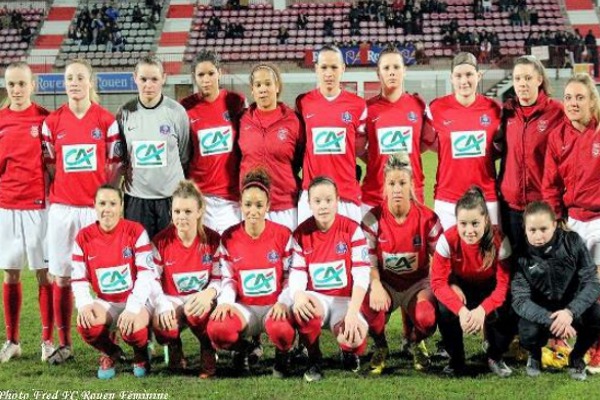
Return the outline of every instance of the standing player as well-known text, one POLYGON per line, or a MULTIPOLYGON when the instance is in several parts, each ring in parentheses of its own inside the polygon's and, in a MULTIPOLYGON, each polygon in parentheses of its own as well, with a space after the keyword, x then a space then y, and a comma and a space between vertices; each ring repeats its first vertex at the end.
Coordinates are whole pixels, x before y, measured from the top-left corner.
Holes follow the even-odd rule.
POLYGON ((27 264, 30 269, 35 271, 38 284, 38 297, 42 330, 41 359, 45 362, 54 350, 52 339, 53 329, 52 296, 51 278, 48 273, 46 238, 46 229, 47 225, 45 175, 42 153, 41 132, 42 123, 49 112, 31 101, 31 97, 35 88, 33 77, 30 67, 25 62, 17 62, 9 65, 5 72, 5 83, 9 102, 8 106, 0 111, 0 241, 2 249, 0 253, 0 266, 4 271, 3 298, 6 340, 0 352, 0 362, 6 362, 21 355, 20 336, 20 316, 22 300, 21 272, 27 264))
POLYGON ((295 335, 290 308, 291 304, 287 287, 292 241, 291 231, 284 226, 266 219, 270 201, 270 179, 264 170, 251 170, 243 179, 241 194, 241 206, 243 221, 227 229, 223 234, 221 243, 223 280, 221 293, 218 299, 218 305, 212 315, 207 328, 208 334, 215 348, 235 350, 234 367, 240 373, 249 370, 247 355, 251 345, 244 337, 259 335, 264 330, 276 347, 273 375, 277 377, 283 377, 288 374, 289 351, 293 344, 295 335))
POLYGON ((93 208, 95 192, 100 185, 116 180, 121 154, 118 127, 113 116, 106 110, 97 104, 98 98, 94 89, 91 65, 86 60, 76 59, 69 62, 65 71, 65 86, 69 102, 51 113, 44 123, 42 131, 45 153, 45 162, 52 178, 49 200, 51 204, 48 216, 48 247, 49 271, 54 276, 53 301, 54 316, 58 332, 60 346, 47 360, 52 364, 59 364, 72 357, 71 336, 70 326, 73 307, 73 298, 71 288, 72 249, 75 236, 80 229, 96 221, 96 214, 93 208))
POLYGON ((516 59, 513 70, 513 84, 516 96, 504 103, 500 146, 503 150, 499 182, 500 191, 502 195, 502 221, 505 232, 515 252, 520 246, 525 244, 522 213, 526 205, 535 200, 541 200, 542 196, 541 190, 547 141, 550 133, 563 119, 563 108, 559 102, 549 97, 550 84, 545 69, 541 62, 532 56, 523 56, 516 59))
POLYGON ((112 185, 103 185, 98 188, 94 204, 98 221, 82 229, 77 235, 73 249, 73 292, 78 312, 77 321, 77 328, 83 340, 101 352, 97 375, 99 379, 109 379, 115 376, 115 362, 123 357, 123 350, 111 340, 110 331, 118 328, 124 341, 132 346, 134 351, 133 372, 136 377, 146 376, 150 368, 147 345, 151 312, 147 303, 157 276, 152 263, 152 248, 147 234, 140 224, 122 218, 123 210, 123 193, 112 185), (97 296, 94 300, 90 293, 90 287, 97 296))
POLYGON ((208 319, 221 286, 221 274, 219 266, 218 253, 220 238, 217 233, 203 225, 205 205, 204 199, 194 183, 190 181, 181 181, 173 194, 172 213, 172 224, 159 233, 153 240, 155 247, 155 261, 159 272, 163 295, 154 299, 157 307, 153 323, 156 339, 161 344, 168 344, 169 369, 181 369, 186 367, 180 334, 183 327, 187 325, 200 342, 201 348, 201 378, 210 378, 216 374, 216 361, 215 352, 206 333, 208 319))
POLYGON ((181 105, 161 93, 166 80, 162 62, 157 58, 150 55, 139 60, 135 68, 134 76, 138 91, 138 97, 121 106, 117 115, 121 136, 126 143, 125 188, 125 218, 142 223, 151 238, 171 222, 171 196, 177 185, 184 177, 184 172, 189 160, 189 123, 185 111, 181 105))
POLYGON ((383 173, 384 179, 384 203, 370 210, 363 219, 362 225, 368 243, 371 260, 371 284, 369 294, 363 303, 362 312, 369 324, 370 333, 374 340, 376 348, 371 363, 371 373, 381 374, 385 366, 385 359, 388 353, 388 348, 385 332, 385 325, 394 310, 400 307, 404 311, 403 324, 409 324, 413 326, 408 339, 413 351, 414 368, 418 370, 424 370, 429 362, 424 340, 435 332, 436 324, 436 302, 430 287, 429 277, 430 259, 442 230, 439 220, 432 211, 415 200, 415 192, 412 174, 411 162, 407 153, 399 153, 388 156, 383 173))
MULTIPOLYGON (((587 74, 577 74, 568 80, 564 93, 564 102, 565 118, 561 124, 550 133, 546 155, 542 191, 544 199, 552 206, 556 214, 562 218, 568 218, 570 228, 581 236, 592 256, 595 265, 600 268, 600 197, 597 192, 600 187, 600 140, 599 136, 600 126, 600 97, 593 81, 587 74)), ((596 345, 594 354, 588 365, 588 370, 592 373, 600 373, 600 340, 596 345)))
POLYGON ((454 93, 434 100, 430 105, 433 130, 424 140, 430 145, 437 144, 438 160, 434 198, 434 209, 444 229, 448 229, 456 223, 455 204, 471 185, 477 185, 483 190, 492 224, 497 225, 499 220, 499 214, 496 190, 493 140, 500 123, 500 106, 494 101, 477 93, 477 87, 482 76, 478 70, 476 57, 470 53, 460 53, 452 60, 451 77, 454 93))
POLYGON ((356 175, 356 154, 361 153, 364 146, 365 121, 367 114, 366 104, 363 99, 341 88, 340 83, 345 67, 343 55, 338 47, 326 45, 319 51, 315 67, 318 83, 318 88, 297 97, 296 105, 305 126, 306 148, 303 164, 302 187, 303 191, 298 204, 298 222, 300 223, 312 215, 308 200, 308 186, 316 176, 330 176, 340 189, 339 213, 360 223, 362 216, 360 205, 361 194, 356 175))
POLYGON ((360 368, 359 356, 366 349, 368 324, 360 313, 360 309, 369 285, 370 267, 366 240, 360 227, 355 221, 337 213, 339 199, 336 185, 329 177, 316 177, 308 187, 309 203, 314 216, 299 225, 294 235, 294 252, 292 270, 290 277, 290 294, 294 302, 293 311, 299 334, 300 341, 308 350, 309 366, 303 377, 309 382, 322 380, 321 361, 321 353, 319 339, 323 325, 327 325, 334 334, 341 349, 345 368, 358 372, 360 368))
POLYGON ((216 54, 210 51, 201 51, 191 65, 193 80, 198 89, 197 93, 182 100, 182 104, 187 112, 191 126, 191 138, 193 146, 193 153, 188 172, 189 178, 195 182, 205 197, 206 204, 205 225, 220 233, 240 221, 239 198, 239 173, 240 157, 238 145, 238 129, 239 119, 245 107, 245 100, 242 95, 219 88, 219 79, 221 75, 220 62, 216 54))
POLYGON ((379 57, 377 67, 377 73, 381 86, 381 93, 367 101, 368 113, 366 124, 367 144, 366 174, 362 187, 362 207, 363 216, 371 208, 380 205, 383 201, 384 176, 383 172, 386 162, 391 155, 400 152, 407 152, 410 158, 412 174, 412 181, 415 188, 416 200, 423 203, 423 195, 424 177, 421 156, 422 148, 421 143, 422 131, 424 127, 426 106, 423 100, 417 95, 412 95, 404 91, 404 80, 405 68, 402 55, 394 46, 382 51, 379 57))
POLYGON ((445 367, 444 372, 449 375, 461 375, 465 368, 465 353, 462 333, 473 334, 480 333, 484 327, 489 345, 486 351, 490 370, 500 377, 508 377, 513 372, 502 359, 513 337, 513 327, 508 317, 510 304, 505 301, 509 286, 510 270, 507 260, 511 253, 510 244, 491 223, 483 193, 478 187, 472 187, 457 201, 456 210, 457 224, 442 234, 437 243, 431 270, 431 288, 439 303, 439 317, 438 324, 444 346, 450 357, 449 365, 445 367))
POLYGON ((253 67, 250 76, 250 82, 253 97, 255 101, 243 115, 240 124, 239 144, 241 152, 240 176, 244 176, 247 172, 259 166, 265 168, 272 180, 272 186, 269 212, 266 218, 284 225, 293 230, 297 227, 298 219, 297 207, 300 184, 298 173, 300 169, 303 156, 304 142, 303 131, 296 113, 283 103, 277 102, 283 88, 283 84, 279 70, 275 65, 268 63, 260 63, 253 67))

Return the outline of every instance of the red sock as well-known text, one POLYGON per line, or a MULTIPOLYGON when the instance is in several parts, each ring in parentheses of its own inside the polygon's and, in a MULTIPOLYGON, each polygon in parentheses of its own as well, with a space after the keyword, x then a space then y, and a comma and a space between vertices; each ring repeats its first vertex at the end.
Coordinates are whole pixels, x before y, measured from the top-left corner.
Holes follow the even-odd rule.
POLYGON ((212 344, 215 349, 229 349, 235 345, 239 341, 242 328, 242 321, 236 314, 231 314, 220 321, 210 320, 207 327, 207 332, 212 344))
POLYGON ((122 334, 122 337, 124 341, 135 349, 140 349, 146 347, 148 343, 149 333, 149 328, 145 327, 128 335, 122 334))
POLYGON ((308 347, 317 341, 321 333, 322 317, 317 317, 306 321, 300 318, 296 318, 295 322, 296 324, 300 339, 303 344, 308 347))
POLYGON ((52 311, 53 303, 53 294, 52 285, 40 285, 38 289, 38 300, 40 313, 40 317, 42 326, 42 340, 53 342, 53 330, 54 326, 53 309, 52 311))
POLYGON ((425 339, 433 334, 436 328, 436 310, 434 304, 426 300, 416 302, 408 311, 408 312, 415 328, 413 333, 415 343, 425 339))
POLYGON ((275 320, 269 317, 265 322, 265 329, 267 334, 274 345, 281 351, 286 352, 290 350, 293 345, 295 336, 295 330, 289 319, 275 320))
POLYGON ((209 320, 210 313, 207 312, 200 316, 196 316, 186 315, 186 319, 189 327, 193 334, 199 339, 206 338, 207 336, 207 327, 209 320))
POLYGON ((116 353, 120 348, 112 342, 109 332, 108 328, 104 325, 96 325, 89 328, 85 328, 81 326, 77 326, 77 330, 80 334, 83 340, 90 345, 103 353, 108 355, 112 355, 116 353))
POLYGON ((22 284, 19 282, 14 284, 4 283, 3 286, 4 316, 6 331, 6 336, 7 340, 18 344, 20 338, 19 325, 22 301, 22 284))
POLYGON ((71 320, 73 309, 73 299, 71 286, 61 287, 54 283, 53 286, 53 307, 55 323, 57 328, 59 342, 60 346, 64 346, 71 345, 71 320))
POLYGON ((153 331, 157 342, 162 345, 166 345, 179 339, 180 335, 180 331, 178 328, 170 330, 165 330, 154 328, 153 331))
MULTIPOLYGON (((361 313, 364 317, 368 324, 369 328, 369 332, 373 335, 381 335, 384 331, 385 326, 386 322, 386 318, 385 311, 376 311, 371 308, 368 302, 364 301, 361 307, 361 313)), ((368 295, 364 297, 367 301, 368 295)))
POLYGON ((342 351, 347 352, 358 355, 363 355, 367 347, 367 339, 365 338, 358 347, 355 347, 355 348, 340 344, 340 347, 342 351))

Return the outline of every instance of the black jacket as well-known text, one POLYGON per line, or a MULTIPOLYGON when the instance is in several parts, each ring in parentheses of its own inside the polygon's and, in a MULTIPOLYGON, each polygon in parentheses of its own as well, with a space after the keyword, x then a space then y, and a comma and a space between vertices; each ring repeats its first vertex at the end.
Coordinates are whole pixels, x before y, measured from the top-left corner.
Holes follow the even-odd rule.
POLYGON ((519 316, 528 320, 548 326, 554 321, 549 316, 555 311, 566 308, 572 312, 574 319, 579 317, 600 297, 600 287, 596 267, 582 240, 577 233, 557 228, 553 238, 548 244, 540 247, 528 246, 518 258, 517 269, 511 285, 513 308, 519 316))

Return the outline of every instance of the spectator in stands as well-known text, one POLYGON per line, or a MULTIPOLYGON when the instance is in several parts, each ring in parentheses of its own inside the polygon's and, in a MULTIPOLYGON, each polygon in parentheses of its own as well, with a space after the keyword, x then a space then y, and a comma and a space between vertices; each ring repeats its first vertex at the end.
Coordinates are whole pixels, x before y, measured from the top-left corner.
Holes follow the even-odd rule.
POLYGON ((28 23, 27 22, 23 22, 21 28, 21 33, 20 31, 21 37, 23 42, 28 43, 30 43, 33 34, 31 29, 28 23))
POLYGON ((289 34, 287 27, 283 26, 280 26, 278 32, 277 38, 280 44, 286 44, 287 40, 288 40, 290 35, 289 34))
POLYGON ((353 36, 359 36, 361 35, 360 28, 360 22, 358 18, 359 17, 350 17, 350 35, 353 36))
POLYGON ((597 47, 596 43, 596 39, 591 29, 589 29, 584 39, 584 41, 588 51, 588 54, 590 54, 594 51, 592 50, 597 47))
POLYGON ((101 31, 104 30, 105 26, 104 22, 100 19, 100 17, 96 14, 93 19, 91 25, 92 39, 92 43, 95 44, 99 44, 98 42, 98 38, 100 34, 101 31))
POLYGON ((481 63, 487 63, 490 61, 492 50, 492 46, 490 42, 489 42, 487 38, 485 38, 480 44, 478 62, 481 63))
POLYGON ((104 16, 105 14, 109 21, 116 22, 119 16, 119 11, 116 9, 111 5, 109 5, 106 10, 104 16))
POLYGON ((427 62, 427 56, 426 58, 424 43, 420 40, 416 42, 415 47, 415 57, 417 64, 426 64, 427 62))
POLYGON ((388 28, 392 28, 395 27, 396 20, 393 12, 389 12, 386 17, 386 21, 385 19, 387 29, 388 28))
POLYGON ((333 33, 334 27, 334 23, 332 18, 328 17, 324 22, 323 29, 323 36, 326 37, 333 37, 334 35, 334 31, 333 33))
POLYGON ((140 23, 144 22, 144 17, 141 10, 137 4, 136 4, 133 9, 132 12, 132 22, 136 23, 140 23))
POLYGON ((216 10, 220 10, 222 9, 224 4, 224 0, 211 0, 210 3, 211 7, 216 10))
POLYGON ((296 22, 296 26, 298 30, 305 29, 308 23, 308 18, 305 13, 301 12, 300 14, 299 12, 296 22))
POLYGON ((153 3, 151 7, 151 17, 150 19, 155 23, 161 22, 160 21, 162 10, 162 4, 161 0, 154 0, 153 3))
POLYGON ((214 20, 211 18, 208 22, 206 28, 206 37, 209 38, 216 39, 218 35, 219 29, 216 24, 214 20))
POLYGON ((392 7, 392 10, 396 12, 397 11, 403 11, 405 6, 405 1, 403 0, 394 0, 391 7, 392 7))

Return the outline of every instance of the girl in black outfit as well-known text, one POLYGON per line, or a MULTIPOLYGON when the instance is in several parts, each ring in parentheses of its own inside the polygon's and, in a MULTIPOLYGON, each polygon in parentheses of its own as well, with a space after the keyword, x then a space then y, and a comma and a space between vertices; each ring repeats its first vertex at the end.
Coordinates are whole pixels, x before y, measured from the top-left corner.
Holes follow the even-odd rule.
POLYGON ((519 256, 517 270, 512 282, 512 302, 514 310, 521 318, 518 325, 521 345, 530 352, 526 372, 531 377, 539 376, 541 363, 541 350, 551 336, 565 340, 577 336, 575 345, 570 355, 568 372, 571 378, 579 380, 586 380, 584 355, 598 337, 600 330, 600 305, 597 301, 600 295, 600 286, 595 265, 582 240, 577 233, 557 227, 556 216, 548 203, 536 201, 529 204, 526 208, 523 215, 528 245, 519 256))

